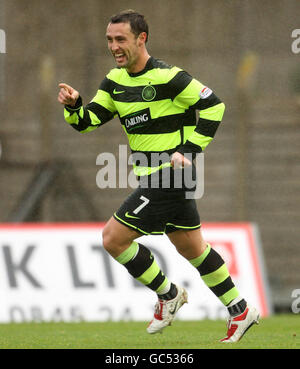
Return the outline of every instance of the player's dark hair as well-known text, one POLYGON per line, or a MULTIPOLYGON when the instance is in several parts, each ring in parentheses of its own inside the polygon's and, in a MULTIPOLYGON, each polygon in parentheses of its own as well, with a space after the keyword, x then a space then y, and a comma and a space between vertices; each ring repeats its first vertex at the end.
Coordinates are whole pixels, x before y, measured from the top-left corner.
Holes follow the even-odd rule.
POLYGON ((144 15, 140 14, 133 10, 129 9, 121 12, 111 17, 110 22, 111 23, 115 24, 116 23, 129 23, 131 28, 132 33, 137 37, 144 31, 147 35, 146 42, 148 41, 149 29, 148 25, 145 19, 144 15))

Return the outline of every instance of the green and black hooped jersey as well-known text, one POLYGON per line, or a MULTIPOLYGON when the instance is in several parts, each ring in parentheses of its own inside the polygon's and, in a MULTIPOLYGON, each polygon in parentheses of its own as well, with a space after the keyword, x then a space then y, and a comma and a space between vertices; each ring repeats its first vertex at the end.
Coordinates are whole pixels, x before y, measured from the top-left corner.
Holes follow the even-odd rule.
POLYGON ((80 132, 89 132, 118 116, 128 139, 131 150, 139 158, 139 152, 149 159, 146 164, 138 160, 134 166, 134 173, 139 176, 148 175, 162 168, 170 166, 170 161, 163 162, 159 165, 153 165, 151 158, 152 153, 162 154, 167 152, 167 157, 177 151, 181 153, 201 153, 212 140, 223 116, 225 106, 211 90, 192 77, 188 73, 177 67, 168 65, 162 61, 150 57, 143 71, 136 73, 128 73, 125 68, 113 68, 102 82, 96 95, 89 104, 84 107, 80 96, 74 107, 66 106, 64 112, 65 120, 80 132), (199 110, 199 117, 197 122, 195 110, 199 110))

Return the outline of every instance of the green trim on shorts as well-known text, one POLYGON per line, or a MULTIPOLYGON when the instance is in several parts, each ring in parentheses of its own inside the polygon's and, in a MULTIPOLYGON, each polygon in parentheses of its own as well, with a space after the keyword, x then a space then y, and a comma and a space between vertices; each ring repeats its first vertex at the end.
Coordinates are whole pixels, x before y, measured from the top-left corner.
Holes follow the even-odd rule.
POLYGON ((163 234, 166 232, 160 231, 154 231, 150 233, 143 230, 125 221, 118 216, 114 212, 114 217, 122 223, 128 226, 129 227, 134 229, 141 233, 146 234, 144 235, 157 234, 163 234))
POLYGON ((179 229, 190 230, 192 230, 197 229, 201 227, 201 223, 195 226, 190 226, 192 227, 186 226, 176 225, 172 223, 166 223, 166 227, 165 227, 164 231, 157 231, 147 232, 138 227, 135 226, 125 221, 114 213, 114 217, 122 223, 128 226, 129 227, 134 229, 143 234, 148 235, 162 235, 166 233, 165 231, 166 231, 167 226, 172 226, 179 229))
POLYGON ((201 227, 201 223, 195 226, 190 226, 192 227, 186 226, 184 226, 176 225, 172 223, 166 223, 166 226, 170 225, 176 228, 184 229, 189 230, 191 230, 196 229, 201 227))

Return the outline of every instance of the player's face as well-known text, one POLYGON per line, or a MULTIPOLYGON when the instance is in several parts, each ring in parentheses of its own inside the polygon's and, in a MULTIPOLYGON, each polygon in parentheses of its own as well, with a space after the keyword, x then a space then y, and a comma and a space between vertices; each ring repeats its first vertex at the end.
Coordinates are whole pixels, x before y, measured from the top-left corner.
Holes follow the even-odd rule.
POLYGON ((109 23, 106 34, 107 39, 108 43, 108 47, 112 54, 115 59, 117 66, 122 68, 126 68, 129 72, 134 69, 134 65, 135 65, 139 57, 140 53, 140 40, 131 32, 131 28, 129 23, 117 23, 115 24, 109 23))

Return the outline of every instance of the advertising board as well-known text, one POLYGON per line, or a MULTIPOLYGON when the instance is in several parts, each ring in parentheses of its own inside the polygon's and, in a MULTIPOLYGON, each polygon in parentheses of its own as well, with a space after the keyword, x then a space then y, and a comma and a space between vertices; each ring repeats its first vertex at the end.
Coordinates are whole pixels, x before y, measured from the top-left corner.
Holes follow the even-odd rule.
MULTIPOLYGON (((0 225, 0 322, 92 321, 147 320, 151 319, 156 298, 155 294, 130 276, 125 268, 108 255, 102 245, 102 235, 103 223, 66 223, 64 224, 44 224, 0 225)), ((223 257, 227 264, 232 277, 237 287, 248 302, 257 307, 263 317, 269 315, 272 309, 268 297, 268 289, 262 252, 257 229, 254 225, 247 223, 207 223, 202 225, 202 231, 205 238, 223 257)), ((195 268, 178 253, 167 237, 168 236, 143 236, 136 240, 151 249, 160 267, 170 280, 185 287, 189 295, 189 302, 178 312, 178 318, 183 320, 222 319, 227 317, 227 310, 204 284, 195 268)))

